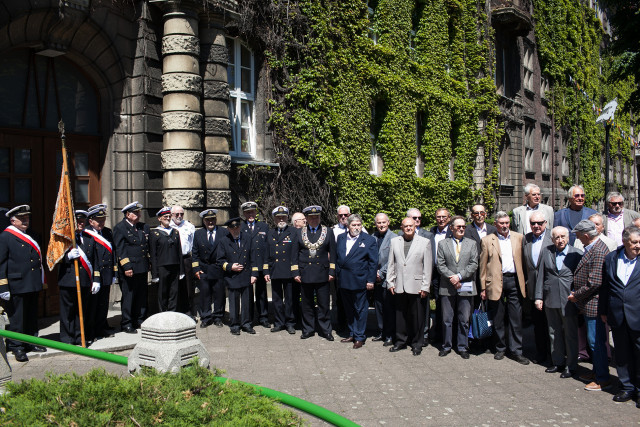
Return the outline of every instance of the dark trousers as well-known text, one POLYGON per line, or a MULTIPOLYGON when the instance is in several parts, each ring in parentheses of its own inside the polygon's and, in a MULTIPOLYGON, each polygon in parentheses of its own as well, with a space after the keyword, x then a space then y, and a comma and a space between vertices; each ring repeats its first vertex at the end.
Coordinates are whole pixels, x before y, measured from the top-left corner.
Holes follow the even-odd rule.
POLYGON ((467 351, 468 343, 469 324, 471 309, 472 296, 461 296, 457 294, 450 296, 440 296, 440 300, 442 309, 443 323, 443 350, 451 350, 453 341, 454 318, 457 320, 457 329, 456 342, 458 352, 467 351))
POLYGON ((617 372, 621 385, 621 391, 632 393, 640 393, 640 331, 635 331, 631 330, 625 318, 622 325, 616 328, 611 327, 615 349, 615 361, 617 372))
POLYGON ((535 358, 538 362, 542 362, 546 360, 550 360, 550 348, 547 319, 544 310, 539 310, 535 307, 535 303, 533 300, 527 299, 522 302, 527 305, 528 312, 529 312, 534 331, 535 346, 536 348, 535 358))
POLYGON ((365 342, 366 337, 366 329, 368 309, 367 289, 353 290, 340 289, 344 305, 348 329, 349 327, 349 335, 355 339, 353 340, 365 342))
POLYGON ((158 291, 158 301, 160 312, 173 311, 173 312, 178 311, 178 301, 179 289, 178 285, 179 279, 180 267, 177 263, 176 265, 159 266, 158 269, 159 284, 158 291))
POLYGON ((374 305, 376 314, 377 328, 377 335, 380 335, 385 341, 392 340, 395 336, 395 313, 394 298, 390 291, 389 291, 380 284, 376 284, 374 288, 374 305))
MULTIPOLYGON (((38 332, 38 327, 37 323, 38 317, 38 300, 39 292, 32 292, 21 294, 11 294, 9 301, 3 303, 10 322, 6 329, 13 332, 21 333, 29 335, 36 336, 38 332)), ((30 345, 21 341, 6 339, 6 346, 8 351, 18 351, 20 350, 27 351, 30 345)))
POLYGON ((295 319, 293 309, 293 293, 294 281, 290 277, 289 279, 271 279, 272 295, 272 300, 274 315, 274 327, 293 327, 295 324, 295 319))
POLYGON ((495 343, 496 351, 501 352, 505 352, 507 348, 514 355, 522 355, 522 315, 520 290, 518 286, 516 277, 503 275, 503 288, 501 298, 497 301, 489 301, 489 310, 493 312, 493 316, 495 335, 495 343), (508 321, 508 347, 506 342, 507 325, 508 321))
POLYGON ((251 327, 251 312, 250 307, 252 306, 253 298, 253 290, 251 286, 235 289, 229 289, 229 303, 230 325, 231 330, 237 330, 241 328, 247 328, 251 327))
POLYGON ((100 290, 95 295, 91 295, 90 298, 94 300, 93 305, 94 309, 93 314, 93 322, 95 334, 96 337, 102 337, 106 335, 106 331, 110 329, 107 319, 109 306, 109 300, 111 288, 111 284, 107 285, 102 284, 100 290))
MULTIPOLYGON (((72 287, 59 287, 60 307, 60 342, 81 345, 81 335, 77 289, 72 287)), ((89 287, 81 287, 81 293, 85 338, 86 341, 93 340, 94 336, 93 323, 89 320, 93 317, 92 312, 92 299, 89 287)))
POLYGON ((203 323, 215 319, 222 320, 224 316, 226 300, 224 280, 220 278, 207 278, 206 274, 201 274, 201 277, 199 281, 199 299, 200 321, 203 323), (212 302, 213 304, 213 311, 212 308, 212 302))
POLYGON ((439 275, 432 279, 430 294, 434 296, 435 304, 435 313, 433 326, 430 324, 431 318, 431 310, 429 300, 423 301, 424 313, 425 321, 423 330, 424 332, 425 339, 429 339, 433 343, 442 341, 442 312, 439 293, 439 275))
POLYGON ((331 297, 332 301, 331 306, 331 310, 335 319, 334 329, 340 331, 345 329, 347 323, 345 309, 344 304, 340 290, 339 283, 337 278, 330 284, 331 290, 331 297))
POLYGON ((327 335, 331 333, 330 304, 330 289, 329 282, 323 282, 319 283, 302 283, 300 286, 302 299, 301 303, 302 319, 302 332, 306 334, 314 333, 315 329, 315 309, 314 294, 317 301, 317 317, 319 333, 327 335))
POLYGON ((195 316, 197 315, 198 305, 195 290, 195 285, 193 277, 192 263, 192 259, 191 255, 187 255, 182 258, 184 277, 178 283, 178 287, 179 291, 178 296, 178 303, 177 310, 188 315, 195 316))
POLYGON ((268 303, 267 288, 265 279, 263 274, 260 273, 255 284, 255 317, 258 322, 268 321, 268 303))
POLYGON ((147 272, 135 274, 131 277, 127 277, 123 274, 120 275, 121 280, 122 300, 121 299, 122 313, 121 328, 131 327, 138 328, 146 318, 147 308, 147 295, 148 291, 147 286, 147 272))
POLYGON ((292 280, 292 310, 296 325, 302 325, 301 302, 301 284, 292 280))
POLYGON ((413 349, 421 350, 424 340, 423 332, 425 319, 424 316, 425 311, 423 305, 422 300, 428 300, 428 298, 421 298, 419 294, 396 293, 394 297, 395 301, 396 317, 396 337, 395 346, 405 346, 409 345, 413 349))

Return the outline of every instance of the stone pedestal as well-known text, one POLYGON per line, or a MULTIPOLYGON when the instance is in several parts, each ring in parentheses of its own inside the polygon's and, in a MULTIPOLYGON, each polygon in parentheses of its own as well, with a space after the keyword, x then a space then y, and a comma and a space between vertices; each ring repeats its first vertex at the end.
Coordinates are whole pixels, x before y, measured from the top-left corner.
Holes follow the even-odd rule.
POLYGON ((136 345, 128 359, 128 368, 130 372, 137 372, 144 366, 153 368, 160 372, 167 372, 176 373, 183 367, 188 365, 195 357, 199 357, 199 365, 208 368, 210 364, 210 355, 196 336, 196 323, 187 315, 175 312, 166 312, 156 314, 148 318, 141 326, 141 341, 136 345))
MULTIPOLYGON (((12 371, 7 359, 6 348, 4 339, 0 339, 0 354, 2 357, 0 361, 0 394, 4 394, 6 390, 5 388, 6 384, 12 380, 12 371)), ((0 313, 0 324, 0 329, 4 330, 6 328, 7 320, 5 313, 0 313)), ((0 307, 0 312, 3 310, 0 307)))

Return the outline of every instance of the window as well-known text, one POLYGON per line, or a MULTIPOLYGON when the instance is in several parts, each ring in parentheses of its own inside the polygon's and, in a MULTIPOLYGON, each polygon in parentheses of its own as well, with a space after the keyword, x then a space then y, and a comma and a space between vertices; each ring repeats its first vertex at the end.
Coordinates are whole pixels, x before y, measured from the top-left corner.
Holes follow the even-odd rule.
POLYGON ((254 112, 255 93, 254 70, 254 57, 251 51, 238 39, 226 38, 229 55, 229 60, 227 72, 230 96, 229 105, 229 115, 231 126, 231 137, 229 148, 230 154, 240 157, 251 157, 255 155, 255 135, 254 112))
POLYGON ((417 111, 416 116, 416 160, 415 171, 417 177, 424 177, 424 161, 421 150, 422 144, 424 137, 425 130, 426 116, 424 112, 417 111))
POLYGON ((374 106, 371 110, 370 138, 371 142, 370 157, 370 168, 369 172, 371 175, 380 176, 382 173, 382 167, 383 169, 382 161, 380 157, 377 152, 376 146, 377 132, 377 125, 376 109, 374 106))
POLYGON ((375 8, 377 4, 377 1, 367 1, 367 7, 369 20, 368 33, 368 37, 372 40, 374 45, 378 44, 377 43, 377 33, 375 29, 375 8))
POLYGON ((525 124, 524 131, 524 148, 525 146, 524 155, 524 163, 525 171, 534 171, 534 153, 533 136, 534 126, 529 124, 525 124))
POLYGON ((563 156, 562 159, 562 175, 564 176, 568 176, 569 174, 569 163, 567 157, 563 156))
POLYGON ((524 79, 523 84, 524 88, 530 91, 533 91, 533 49, 529 46, 525 44, 524 47, 524 56, 523 61, 524 75, 524 79))
POLYGON ((541 130, 542 135, 541 138, 541 149, 542 153, 541 170, 542 174, 547 174, 547 175, 551 173, 550 160, 550 133, 549 129, 543 128, 541 130))
POLYGON ((541 77, 540 90, 540 97, 543 99, 547 99, 546 93, 550 90, 549 82, 547 78, 541 77))

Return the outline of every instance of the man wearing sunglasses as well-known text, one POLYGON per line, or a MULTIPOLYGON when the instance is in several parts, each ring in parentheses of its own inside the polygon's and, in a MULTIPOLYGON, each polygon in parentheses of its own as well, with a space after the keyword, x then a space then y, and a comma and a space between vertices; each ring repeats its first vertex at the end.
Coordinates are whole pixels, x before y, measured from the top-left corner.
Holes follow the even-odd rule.
POLYGON ((524 235, 525 235, 531 231, 529 220, 533 212, 542 212, 546 221, 548 227, 552 228, 554 223, 554 215, 553 208, 545 204, 540 203, 542 198, 540 187, 533 183, 530 183, 524 186, 524 193, 526 201, 524 205, 517 207, 513 210, 513 214, 512 229, 524 235))
MULTIPOLYGON (((555 213, 554 220, 554 226, 563 226, 569 230, 573 230, 578 223, 582 220, 587 219, 596 212, 595 210, 585 206, 585 192, 582 186, 575 184, 568 191, 569 207, 560 210, 555 213)), ((569 236, 569 244, 573 246, 576 239, 576 235, 573 231, 570 231, 569 236)))
POLYGON ((604 213, 603 218, 604 234, 615 241, 617 246, 622 246, 622 233, 625 228, 633 224, 633 220, 640 217, 638 212, 624 208, 624 197, 618 192, 609 192, 606 198, 607 204, 607 212, 604 213))

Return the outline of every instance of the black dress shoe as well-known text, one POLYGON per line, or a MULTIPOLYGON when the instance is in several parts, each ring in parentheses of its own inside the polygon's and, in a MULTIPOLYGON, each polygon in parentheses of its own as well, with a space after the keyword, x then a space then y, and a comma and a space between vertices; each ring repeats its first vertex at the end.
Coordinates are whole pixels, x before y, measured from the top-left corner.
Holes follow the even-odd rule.
POLYGON ((467 351, 461 351, 460 353, 459 351, 459 356, 460 354, 461 358, 465 359, 465 360, 470 358, 469 352, 467 351))
POLYGON ((29 360, 25 352, 21 349, 19 350, 15 350, 13 351, 16 361, 21 362, 26 362, 29 360))
POLYGON ((419 356, 421 354, 422 350, 421 348, 413 348, 412 350, 412 354, 415 356, 419 356))
POLYGON ((499 351, 495 353, 494 358, 496 360, 501 360, 505 357, 505 353, 501 351, 499 351))
POLYGON ((223 327, 223 323, 221 319, 215 319, 213 322, 213 324, 217 327, 223 327))
POLYGON ((260 325, 265 328, 271 328, 271 325, 268 320, 262 320, 261 322, 260 320, 260 325))
POLYGON ((636 408, 639 408, 640 410, 640 397, 636 402, 636 408))
POLYGON ((236 335, 240 335, 240 330, 238 329, 232 329, 230 330, 231 334, 236 335))
POLYGON ((301 333, 303 334, 299 337, 302 339, 307 339, 312 337, 316 334, 312 332, 308 333, 301 333))
POLYGON ((561 365, 555 365, 545 369, 546 374, 547 373, 554 373, 564 371, 565 367, 561 365))
POLYGON ((290 326, 286 327, 287 332, 292 335, 294 335, 296 332, 294 327, 293 326, 290 326))
POLYGON ((440 350, 438 354, 439 357, 444 357, 451 353, 451 351, 450 349, 446 350, 442 349, 444 350, 440 350))
POLYGON ((256 332, 253 328, 249 326, 250 327, 243 327, 241 328, 243 332, 250 334, 256 334, 256 332))
POLYGON ((517 362, 523 365, 528 365, 530 362, 527 358, 521 355, 512 355, 511 358, 512 359, 517 362))
POLYGON ((33 345, 28 348, 29 353, 30 352, 36 352, 40 353, 47 352, 47 348, 42 346, 33 345))
POLYGON ((274 332, 279 332, 285 330, 285 327, 283 326, 276 326, 270 329, 272 330, 269 331, 276 333, 274 332))
POLYGON ((613 399, 614 402, 621 403, 626 402, 633 399, 634 397, 633 393, 627 392, 625 391, 621 391, 614 396, 613 399))
POLYGON ((384 342, 383 346, 388 347, 386 346, 391 346, 393 345, 393 341, 394 340, 390 339, 384 342))
POLYGON ((213 323, 213 320, 208 320, 204 321, 201 321, 200 326, 200 328, 205 328, 209 326, 213 323))
POLYGON ((372 340, 373 342, 382 341, 383 339, 382 335, 379 335, 372 338, 372 340))
POLYGON ((402 345, 398 346, 399 345, 395 345, 388 350, 391 352, 396 352, 407 348, 406 345, 402 345))
POLYGON ((573 377, 574 373, 573 371, 568 368, 567 368, 561 373, 560 378, 561 378, 565 379, 573 377))
POLYGON ((136 329, 130 326, 129 326, 122 328, 122 331, 129 334, 133 334, 137 333, 136 329))
POLYGON ((334 336, 330 333, 326 334, 322 337, 329 341, 334 341, 334 336))

